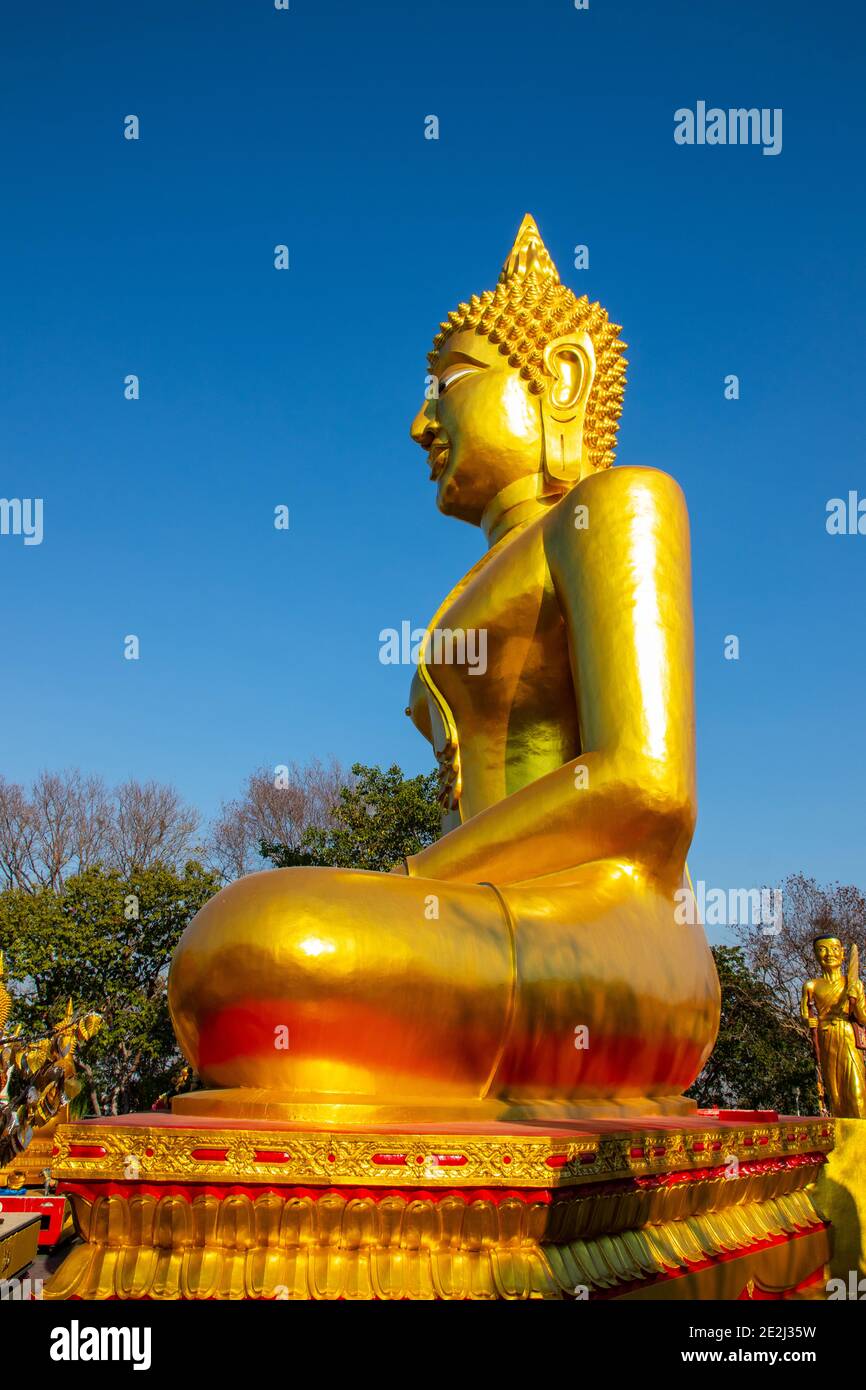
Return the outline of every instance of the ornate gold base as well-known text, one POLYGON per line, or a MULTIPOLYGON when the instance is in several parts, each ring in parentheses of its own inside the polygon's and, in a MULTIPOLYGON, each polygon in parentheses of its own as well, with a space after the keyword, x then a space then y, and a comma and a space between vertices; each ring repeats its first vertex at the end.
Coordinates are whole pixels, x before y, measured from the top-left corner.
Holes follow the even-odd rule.
POLYGON ((83 1238, 45 1289, 45 1298, 274 1299, 437 1299, 783 1296, 824 1277, 828 1251, 827 1231, 807 1192, 833 1143, 828 1121, 657 1120, 630 1127, 607 1120, 561 1130, 525 1125, 441 1130, 319 1131, 300 1125, 232 1125, 146 1117, 66 1126, 59 1134, 55 1165, 83 1238))

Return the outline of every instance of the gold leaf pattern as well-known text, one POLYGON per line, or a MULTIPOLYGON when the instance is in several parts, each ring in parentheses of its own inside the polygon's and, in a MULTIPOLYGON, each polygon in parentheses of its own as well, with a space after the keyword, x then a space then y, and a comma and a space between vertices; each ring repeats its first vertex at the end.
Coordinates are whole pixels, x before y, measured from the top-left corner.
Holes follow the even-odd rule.
MULTIPOLYGON (((497 1187, 555 1189, 630 1177, 646 1178, 719 1169, 734 1158, 746 1184, 755 1162, 827 1153, 833 1146, 833 1121, 798 1119, 729 1127, 643 1129, 637 1127, 606 1134, 559 1137, 538 1132, 509 1135, 360 1133, 295 1129, 198 1128, 155 1123, 150 1126, 85 1121, 61 1126, 56 1132, 53 1171, 60 1180, 83 1181, 131 1178, 156 1181, 226 1181, 288 1185, 319 1184, 435 1188, 497 1187), (403 1164, 382 1163, 383 1156, 402 1155, 403 1164)), ((724 1187, 731 1179, 717 1175, 715 1185, 724 1187)), ((766 1175, 757 1174, 755 1180, 761 1189, 766 1175)), ((716 1199, 706 1194, 707 1210, 716 1199)))

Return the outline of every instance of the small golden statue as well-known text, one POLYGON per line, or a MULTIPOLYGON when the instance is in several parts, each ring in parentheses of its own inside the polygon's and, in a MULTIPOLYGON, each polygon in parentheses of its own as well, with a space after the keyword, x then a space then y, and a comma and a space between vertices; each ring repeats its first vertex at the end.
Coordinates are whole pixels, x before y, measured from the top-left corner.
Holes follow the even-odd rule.
POLYGON ((5 983, 4 955, 0 951, 0 1184, 23 1186, 21 1173, 33 1175, 36 1163, 46 1156, 46 1144, 59 1118, 68 1118, 68 1102, 80 1092, 81 1084, 75 1073, 74 1055, 77 1044, 86 1041, 98 1031, 102 1021, 98 1014, 74 1015, 71 999, 60 1023, 45 1037, 29 1040, 21 1036, 20 1026, 6 1036, 5 1031, 13 1002, 5 983), (19 1157, 36 1135, 34 1152, 23 1159, 19 1157), (13 1162, 23 1164, 21 1172, 10 1168, 13 1162))
POLYGON ((859 954, 856 944, 851 947, 847 973, 845 969, 845 947, 835 936, 821 936, 814 940, 814 953, 822 971, 821 978, 805 981, 801 998, 801 1015, 810 1028, 816 1059, 821 1100, 826 1100, 831 1114, 840 1118, 866 1118, 866 1068, 863 1063, 866 1046, 866 998, 863 985, 859 978, 859 954))
POLYGON ((719 984, 701 925, 678 925, 676 910, 696 815, 689 520, 681 490, 668 475, 647 467, 612 467, 625 381, 624 343, 604 309, 564 287, 532 217, 525 217, 495 288, 462 303, 441 326, 428 359, 432 384, 410 433, 427 457, 440 511, 482 528, 489 549, 447 595, 428 625, 408 709, 438 759, 444 835, 391 873, 298 867, 253 874, 228 886, 201 909, 180 940, 170 971, 169 1000, 179 1045, 210 1089, 176 1098, 175 1111, 346 1124, 692 1113, 696 1106, 681 1095, 698 1074, 715 1040, 719 1014, 719 984), (453 637, 485 634, 485 670, 453 659, 453 637))

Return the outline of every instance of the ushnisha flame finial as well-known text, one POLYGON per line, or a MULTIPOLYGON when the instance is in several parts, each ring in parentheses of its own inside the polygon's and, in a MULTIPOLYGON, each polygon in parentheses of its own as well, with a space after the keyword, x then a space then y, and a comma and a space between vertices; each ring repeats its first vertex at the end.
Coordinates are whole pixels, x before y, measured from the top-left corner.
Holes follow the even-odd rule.
POLYGON ((528 212, 523 218, 512 248, 500 274, 498 284, 504 284, 511 280, 535 274, 541 279, 547 280, 555 284, 560 284, 560 277, 555 265, 542 239, 536 222, 528 212))
POLYGON ((562 281, 532 216, 526 213, 495 288, 461 303, 441 324, 428 359, 432 370, 444 341, 454 333, 472 330, 488 339, 523 377, 531 394, 541 396, 549 384, 544 362, 545 348, 557 338, 583 332, 590 338, 596 365, 594 379, 586 409, 583 434, 589 467, 593 470, 609 467, 614 461, 618 425, 624 394, 627 362, 623 355, 626 345, 620 338, 620 326, 610 321, 604 308, 584 295, 578 298, 562 281))

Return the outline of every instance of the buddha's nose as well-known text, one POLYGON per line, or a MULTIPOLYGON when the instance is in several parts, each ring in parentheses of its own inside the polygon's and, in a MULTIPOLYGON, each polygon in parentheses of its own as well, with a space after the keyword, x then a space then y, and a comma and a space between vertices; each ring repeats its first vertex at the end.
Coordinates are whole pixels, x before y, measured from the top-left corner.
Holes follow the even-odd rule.
POLYGON ((411 438, 423 448, 426 452, 430 447, 439 427, 435 414, 435 408, 432 401, 428 401, 419 411, 412 423, 410 430, 411 438))

